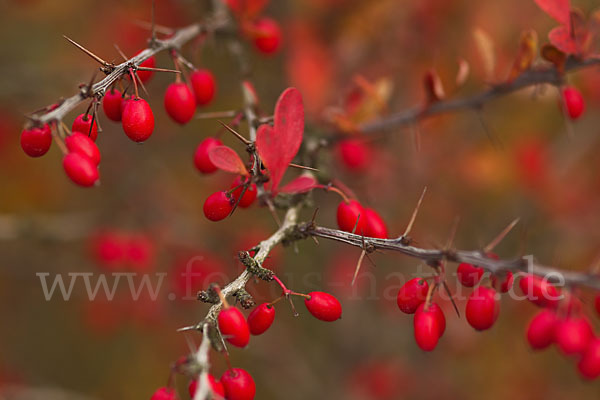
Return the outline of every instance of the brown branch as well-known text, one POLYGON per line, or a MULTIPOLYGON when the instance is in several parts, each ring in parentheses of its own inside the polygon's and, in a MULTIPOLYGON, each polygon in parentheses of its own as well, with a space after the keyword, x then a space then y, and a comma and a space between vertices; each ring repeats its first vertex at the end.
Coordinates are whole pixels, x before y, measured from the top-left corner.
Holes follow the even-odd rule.
POLYGON ((509 270, 518 272, 529 273, 547 278, 549 282, 578 286, 583 286, 600 290, 600 275, 589 273, 562 270, 540 264, 534 261, 529 262, 525 257, 513 259, 497 259, 488 258, 482 250, 448 250, 426 249, 406 244, 408 238, 403 236, 393 239, 382 239, 366 237, 339 230, 316 226, 312 222, 298 225, 299 232, 309 236, 313 236, 334 240, 365 249, 371 252, 379 249, 399 252, 410 257, 419 259, 432 266, 437 265, 444 260, 457 263, 463 262, 479 266, 493 273, 498 273, 509 270))
POLYGON ((109 89, 112 84, 125 75, 127 75, 130 68, 136 68, 147 59, 160 52, 170 49, 178 49, 202 33, 210 32, 225 27, 229 21, 228 19, 213 18, 210 22, 193 24, 175 31, 174 35, 170 39, 162 40, 156 39, 151 47, 145 49, 135 56, 115 66, 112 65, 104 66, 104 69, 108 68, 106 77, 89 88, 85 87, 80 90, 80 92, 62 101, 59 106, 51 111, 39 116, 34 116, 30 119, 39 124, 48 123, 54 121, 61 121, 66 115, 80 104, 93 97, 102 97, 107 89, 109 89))
MULTIPOLYGON (((541 84, 547 84, 560 85, 563 81, 563 74, 559 73, 553 65, 541 68, 531 69, 523 73, 513 81, 494 85, 489 89, 471 96, 438 101, 424 106, 419 105, 373 121, 362 124, 359 128, 362 132, 368 133, 396 128, 414 123, 431 116, 465 110, 478 110, 486 103, 525 88, 541 84)), ((564 69, 565 73, 592 66, 600 65, 600 58, 596 57, 581 61, 573 58, 569 58, 564 69)))

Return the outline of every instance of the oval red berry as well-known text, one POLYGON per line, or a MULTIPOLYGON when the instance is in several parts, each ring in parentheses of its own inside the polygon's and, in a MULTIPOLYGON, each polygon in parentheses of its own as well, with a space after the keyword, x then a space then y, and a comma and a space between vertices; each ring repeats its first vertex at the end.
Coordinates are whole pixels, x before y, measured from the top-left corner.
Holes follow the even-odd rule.
POLYGON ((190 77, 190 82, 195 95, 196 101, 198 106, 203 106, 209 104, 213 99, 215 95, 216 89, 216 84, 215 79, 213 75, 209 70, 205 69, 200 69, 193 72, 190 77))
POLYGON ((414 278, 405 283, 398 292, 397 297, 397 304, 401 311, 408 314, 413 314, 417 309, 426 299, 429 288, 429 284, 423 278, 414 278))
POLYGON ((111 120, 116 122, 120 122, 122 117, 122 108, 123 98, 121 93, 118 90, 112 89, 105 93, 102 102, 103 109, 106 116, 111 120))
POLYGON ((88 136, 91 140, 96 141, 98 134, 97 122, 95 120, 92 116, 85 114, 80 114, 73 122, 71 130, 74 132, 80 132, 88 136), (93 124, 91 123, 94 119, 93 124))
POLYGON ((99 164, 101 160, 101 155, 99 150, 96 144, 86 135, 82 133, 78 132, 74 132, 66 138, 65 141, 67 148, 70 152, 77 152, 89 158, 93 161, 95 165, 99 164))
POLYGON ((217 320, 219 329, 225 340, 237 347, 244 347, 249 343, 250 333, 248 325, 242 313, 236 307, 231 307, 222 310, 219 314, 217 320))
POLYGON ((196 100, 190 88, 184 83, 172 83, 167 87, 164 98, 164 106, 167 113, 174 121, 180 124, 185 124, 193 118, 196 108, 196 100))
POLYGON ((357 200, 351 200, 347 203, 343 201, 338 205, 337 212, 337 221, 339 229, 348 232, 352 232, 361 235, 366 231, 366 219, 364 215, 364 211, 362 206, 357 200))
POLYGON ((46 124, 41 127, 35 127, 23 130, 21 134, 20 143, 23 150, 29 157, 40 157, 47 153, 51 146, 52 138, 50 127, 46 124))
POLYGON ((469 324, 477 330, 485 330, 491 328, 497 319, 499 314, 500 307, 496 291, 491 288, 480 286, 473 291, 467 300, 466 309, 466 317, 469 324))
POLYGON ((305 299, 305 304, 309 312, 316 318, 323 321, 330 322, 337 320, 342 316, 342 307, 338 300, 333 296, 327 293, 321 292, 312 292, 307 295, 311 297, 305 299))
POLYGON ((122 126, 127 136, 132 140, 136 142, 142 142, 148 139, 152 135, 154 128, 154 118, 152 110, 146 101, 140 98, 127 100, 122 115, 122 126))
POLYGON ((224 386, 225 392, 225 398, 228 400, 252 400, 255 396, 256 389, 254 381, 251 375, 246 371, 240 368, 233 368, 226 371, 222 376, 220 380, 224 386))
POLYGON ((248 323, 251 335, 259 335, 265 332, 271 326, 274 321, 275 315, 275 308, 268 303, 263 303, 258 306, 249 314, 248 319, 248 323))
POLYGON ((93 186, 99 180, 99 173, 96 164, 88 157, 77 152, 73 152, 66 155, 63 159, 63 167, 68 177, 75 183, 80 186, 87 187, 93 186))
POLYGON ((225 191, 220 191, 215 193, 214 193, 207 198, 203 206, 204 215, 208 220, 216 222, 225 219, 232 212, 234 203, 232 197, 228 195, 225 191))

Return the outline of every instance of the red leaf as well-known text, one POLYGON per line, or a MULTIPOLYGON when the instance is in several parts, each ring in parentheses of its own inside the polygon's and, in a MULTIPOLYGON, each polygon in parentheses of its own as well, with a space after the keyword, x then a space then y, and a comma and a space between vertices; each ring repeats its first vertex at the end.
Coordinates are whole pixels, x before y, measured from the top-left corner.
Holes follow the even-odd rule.
POLYGON ((570 0, 534 0, 539 7, 551 17, 568 28, 570 27, 570 0))
POLYGON ((271 191, 275 193, 282 178, 289 164, 295 157, 300 147, 303 138, 304 122, 304 111, 302 97, 299 91, 295 88, 288 88, 283 92, 279 98, 275 108, 274 119, 274 127, 267 125, 261 125, 257 131, 256 146, 259 155, 269 172, 271 183, 271 191))
POLYGON ((222 170, 233 173, 238 174, 244 175, 248 175, 248 172, 243 162, 235 151, 229 147, 225 146, 216 146, 210 150, 209 154, 209 158, 212 163, 217 167, 222 170))
POLYGON ((561 51, 566 54, 577 54, 579 51, 578 46, 575 40, 571 37, 570 32, 568 27, 564 26, 558 26, 550 31, 548 35, 549 40, 551 44, 561 51))
POLYGON ((316 179, 310 176, 300 176, 290 182, 283 187, 282 186, 281 192, 286 193, 294 194, 307 192, 313 189, 322 186, 317 183, 316 179))

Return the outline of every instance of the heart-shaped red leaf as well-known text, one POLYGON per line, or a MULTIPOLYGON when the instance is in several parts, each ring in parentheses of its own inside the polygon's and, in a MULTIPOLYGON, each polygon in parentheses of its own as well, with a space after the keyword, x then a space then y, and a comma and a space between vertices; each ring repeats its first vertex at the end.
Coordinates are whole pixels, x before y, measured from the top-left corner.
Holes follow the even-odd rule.
POLYGON ((304 111, 302 97, 299 91, 295 88, 288 88, 281 94, 276 105, 274 115, 274 126, 262 125, 258 128, 256 139, 256 148, 261 159, 268 170, 270 175, 271 185, 271 191, 275 193, 288 166, 296 155, 302 142, 304 126, 304 111))
POLYGON ((304 193, 321 186, 317 183, 316 179, 311 176, 299 176, 281 188, 281 192, 286 193, 293 194, 304 193))
POLYGON ((570 0, 534 0, 539 7, 551 17, 568 28, 570 27, 570 0))
POLYGON ((550 31, 548 35, 549 40, 551 44, 561 51, 566 54, 575 54, 579 53, 579 48, 576 42, 572 37, 570 33, 569 28, 565 26, 558 26, 550 31))
POLYGON ((209 154, 209 158, 212 163, 217 167, 222 170, 233 173, 238 174, 244 175, 248 175, 248 172, 243 162, 238 155, 234 150, 227 146, 216 146, 210 150, 209 154))

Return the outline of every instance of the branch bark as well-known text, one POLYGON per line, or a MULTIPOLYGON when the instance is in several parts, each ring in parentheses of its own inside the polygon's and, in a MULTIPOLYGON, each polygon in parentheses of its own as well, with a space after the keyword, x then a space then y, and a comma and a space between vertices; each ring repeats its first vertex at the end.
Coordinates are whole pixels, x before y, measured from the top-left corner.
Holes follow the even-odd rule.
POLYGON ((540 264, 532 260, 530 262, 524 257, 512 259, 494 259, 487 257, 482 250, 448 250, 426 249, 410 245, 410 238, 402 236, 394 239, 384 239, 365 237, 339 230, 316 226, 311 223, 305 223, 298 226, 300 232, 307 235, 329 239, 365 249, 368 253, 377 250, 386 250, 398 252, 413 258, 419 259, 430 265, 434 266, 445 260, 457 263, 463 262, 479 266, 493 273, 499 273, 506 271, 529 273, 547 278, 549 282, 558 283, 564 283, 568 285, 589 287, 600 291, 600 275, 573 271, 567 271, 540 264))
POLYGON ((172 37, 164 40, 156 40, 152 42, 152 46, 145 49, 135 56, 117 65, 105 65, 101 69, 107 72, 107 76, 99 82, 93 84, 91 88, 85 87, 81 88, 79 92, 59 103, 58 107, 44 114, 32 117, 32 121, 41 124, 49 123, 55 121, 60 121, 70 112, 85 101, 94 97, 101 98, 111 85, 123 76, 127 74, 129 69, 138 67, 143 61, 158 53, 170 49, 178 49, 202 33, 214 31, 223 27, 228 23, 228 18, 213 18, 210 22, 193 24, 177 30, 172 37))
MULTIPOLYGON (((524 72, 513 81, 494 85, 489 89, 471 96, 438 101, 427 105, 419 105, 361 125, 358 130, 367 133, 392 129, 411 124, 431 116, 463 110, 478 110, 487 102, 515 92, 528 87, 543 84, 559 85, 563 80, 563 75, 554 66, 542 67, 544 68, 531 69, 524 72)), ((583 68, 600 65, 600 58, 596 57, 581 61, 573 58, 569 58, 564 69, 564 73, 572 72, 583 68)))
MULTIPOLYGON (((194 400, 202 400, 209 399, 212 394, 208 381, 207 375, 210 367, 208 359, 208 355, 210 348, 210 340, 208 335, 209 323, 214 323, 223 305, 221 301, 210 308, 205 318, 196 328, 203 330, 203 340, 196 354, 196 359, 201 369, 199 376, 197 390, 194 396, 194 400)), ((258 245, 259 249, 254 258, 259 264, 262 264, 272 249, 286 238, 297 227, 298 213, 302 205, 301 203, 296 206, 289 208, 286 213, 284 220, 280 228, 272 235, 258 245)), ((234 280, 221 289, 222 294, 226 297, 232 295, 245 287, 252 274, 246 269, 234 280)))

